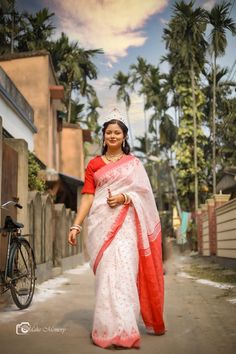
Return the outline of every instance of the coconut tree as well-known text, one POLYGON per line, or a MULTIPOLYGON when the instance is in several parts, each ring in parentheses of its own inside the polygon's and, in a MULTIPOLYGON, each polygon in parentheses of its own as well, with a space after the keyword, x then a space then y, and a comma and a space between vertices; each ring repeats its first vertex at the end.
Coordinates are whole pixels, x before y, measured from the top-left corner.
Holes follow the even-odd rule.
POLYGON ((48 8, 44 8, 34 14, 31 14, 26 12, 23 14, 24 18, 25 27, 24 32, 20 37, 18 41, 18 45, 17 47, 19 52, 26 51, 39 50, 48 48, 50 38, 54 31, 55 27, 53 24, 52 18, 54 15, 54 13, 50 13, 48 8))
MULTIPOLYGON (((150 66, 145 59, 139 56, 137 58, 137 63, 130 66, 131 76, 131 87, 134 88, 134 86, 138 84, 140 86, 139 93, 142 93, 142 89, 145 85, 145 81, 147 78, 149 72, 150 66)), ((145 132, 145 145, 146 153, 148 153, 148 127, 146 113, 146 98, 144 93, 143 95, 144 116, 145 132)))
POLYGON ((212 90, 213 94, 212 105, 212 161, 213 183, 213 194, 217 193, 216 192, 216 87, 217 65, 217 57, 224 55, 227 44, 226 32, 228 31, 235 35, 236 33, 236 23, 230 16, 231 3, 223 1, 223 2, 219 4, 215 4, 211 11, 207 13, 208 15, 208 21, 212 28, 210 34, 210 50, 212 54, 213 70, 213 83, 212 90))
POLYGON ((53 62, 60 81, 65 87, 66 96, 67 116, 67 121, 70 122, 71 120, 71 115, 72 93, 74 91, 83 96, 94 96, 95 92, 91 85, 87 82, 97 78, 97 69, 95 65, 92 60, 97 54, 103 53, 103 51, 99 49, 90 50, 86 50, 78 46, 78 42, 72 42, 70 43, 68 38, 63 32, 61 36, 56 42, 50 44, 50 51, 52 54, 53 62))
POLYGON ((179 64, 186 68, 191 78, 191 82, 193 117, 194 148, 194 163, 195 185, 195 211, 197 211, 198 205, 198 178, 197 149, 197 125, 196 102, 195 92, 196 80, 196 75, 197 77, 204 63, 204 56, 206 48, 206 42, 204 38, 204 34, 206 27, 206 11, 199 7, 194 8, 194 0, 187 3, 183 1, 175 2, 174 9, 174 14, 167 27, 164 31, 164 39, 166 42, 166 47, 175 58, 179 60, 179 64))
POLYGON ((89 101, 88 106, 88 112, 86 121, 87 121, 87 128, 95 132, 95 134, 98 134, 100 130, 100 127, 98 123, 99 114, 97 110, 102 107, 97 97, 94 97, 93 99, 89 101))
POLYGON ((125 104, 127 117, 129 130, 130 134, 131 144, 132 150, 134 146, 133 138, 132 129, 129 116, 129 110, 131 103, 130 96, 128 91, 130 88, 130 77, 129 75, 125 75, 122 71, 120 71, 114 75, 114 79, 110 86, 110 88, 115 85, 117 88, 117 94, 116 96, 118 101, 122 100, 125 104))
POLYGON ((206 98, 207 99, 206 104, 204 110, 206 122, 205 121, 206 126, 210 129, 212 128, 212 124, 213 94, 213 88, 212 90, 214 79, 215 83, 216 92, 215 90, 216 105, 216 109, 221 106, 221 103, 225 100, 227 95, 231 95, 236 86, 236 82, 232 81, 233 80, 228 80, 229 72, 228 68, 222 67, 217 66, 215 80, 214 77, 214 71, 211 66, 209 70, 206 66, 203 71, 204 80, 206 83, 203 90, 206 98))
POLYGON ((2 0, 0 6, 0 53, 2 54, 10 52, 12 53, 17 50, 16 45, 18 42, 19 38, 21 38, 25 31, 26 24, 25 19, 23 15, 16 11, 15 6, 15 0, 2 0))

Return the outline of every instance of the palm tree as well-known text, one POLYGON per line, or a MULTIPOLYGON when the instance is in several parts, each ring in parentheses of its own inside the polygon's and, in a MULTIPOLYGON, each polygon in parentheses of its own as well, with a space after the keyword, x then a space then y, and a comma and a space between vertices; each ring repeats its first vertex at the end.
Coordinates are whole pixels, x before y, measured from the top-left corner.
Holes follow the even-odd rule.
POLYGON ((233 19, 229 17, 230 13, 231 3, 223 1, 221 4, 216 4, 208 14, 208 19, 209 23, 212 27, 210 35, 210 49, 212 53, 213 59, 213 84, 212 89, 213 93, 212 108, 212 161, 213 183, 213 194, 217 193, 216 192, 216 85, 217 67, 216 63, 217 61, 217 57, 222 56, 225 52, 227 44, 226 34, 226 30, 230 31, 234 35, 236 35, 236 24, 233 19))
POLYGON ((102 108, 102 107, 97 97, 94 97, 93 99, 89 101, 88 108, 88 112, 86 122, 88 129, 89 129, 95 132, 96 136, 98 134, 101 128, 98 123, 99 114, 97 111, 97 109, 102 108))
MULTIPOLYGON (((215 90, 216 102, 216 108, 221 106, 222 102, 226 99, 227 94, 231 94, 231 91, 236 87, 236 82, 228 80, 229 72, 228 68, 224 67, 222 68, 217 66, 216 70, 215 83, 216 92, 215 90)), ((206 119, 205 125, 210 129, 212 128, 212 115, 213 103, 212 105, 213 99, 213 91, 212 86, 213 88, 214 74, 214 70, 211 66, 210 70, 204 69, 202 73, 206 82, 206 84, 203 91, 206 98, 206 102, 204 110, 204 115, 206 119)))
POLYGON ((149 129, 150 133, 155 133, 156 137, 155 147, 156 151, 155 150, 156 154, 159 154, 159 149, 166 148, 167 151, 174 142, 176 137, 176 127, 173 122, 172 119, 166 112, 169 107, 168 105, 167 98, 168 93, 167 91, 166 82, 163 83, 163 78, 167 78, 161 74, 159 68, 152 65, 150 65, 149 72, 148 76, 146 78, 145 83, 141 91, 145 95, 146 99, 146 103, 145 108, 150 110, 150 108, 154 109, 154 113, 151 117, 149 125, 149 129), (158 128, 158 122, 160 123, 158 128))
POLYGON ((0 6, 0 53, 2 54, 10 52, 12 53, 15 51, 15 47, 18 40, 24 34, 26 25, 25 23, 25 19, 23 15, 18 13, 15 9, 15 0, 2 0, 0 6))
POLYGON ((47 8, 43 8, 43 9, 39 11, 32 15, 26 12, 23 14, 25 22, 25 30, 23 35, 19 37, 18 46, 18 50, 22 52, 23 51, 29 51, 36 50, 47 49, 49 44, 49 40, 52 35, 55 28, 52 21, 52 17, 54 16, 54 13, 49 13, 49 10, 47 8))
POLYGON ((117 94, 116 96, 118 101, 122 100, 125 104, 127 117, 129 130, 130 133, 131 145, 132 150, 134 146, 133 140, 133 137, 131 125, 129 117, 129 110, 131 103, 130 96, 127 89, 131 88, 130 87, 130 77, 129 75, 125 75, 122 71, 120 71, 114 75, 114 81, 111 83, 110 88, 113 86, 117 86, 117 94))
POLYGON ((54 66, 55 64, 55 69, 59 77, 59 81, 65 86, 66 97, 67 115, 67 121, 70 122, 71 118, 72 90, 76 90, 83 96, 95 96, 95 91, 89 83, 88 85, 88 80, 97 79, 97 69, 95 65, 92 60, 95 55, 103 53, 101 49, 87 50, 79 47, 78 42, 74 42, 70 43, 68 38, 63 32, 61 36, 56 42, 51 43, 50 47, 50 51, 52 55, 54 66))
MULTIPOLYGON (((139 56, 137 58, 137 64, 133 64, 130 66, 131 74, 131 87, 134 88, 135 84, 137 84, 141 85, 141 88, 140 93, 145 84, 145 81, 147 77, 149 72, 150 66, 145 59, 139 56)), ((143 95, 144 114, 145 134, 145 143, 146 155, 148 152, 148 129, 146 113, 146 98, 144 94, 143 95)))
POLYGON ((175 2, 174 9, 174 16, 171 20, 167 29, 164 29, 164 38, 166 41, 166 46, 179 62, 179 65, 185 67, 189 72, 191 80, 192 101, 193 115, 194 137, 194 160, 195 182, 195 211, 197 211, 198 205, 198 177, 197 166, 198 168, 197 159, 197 124, 196 109, 195 86, 196 84, 195 77, 200 71, 204 63, 204 55, 206 47, 206 42, 204 38, 204 34, 206 26, 206 11, 199 7, 194 9, 194 1, 190 1, 187 5, 184 1, 175 2))

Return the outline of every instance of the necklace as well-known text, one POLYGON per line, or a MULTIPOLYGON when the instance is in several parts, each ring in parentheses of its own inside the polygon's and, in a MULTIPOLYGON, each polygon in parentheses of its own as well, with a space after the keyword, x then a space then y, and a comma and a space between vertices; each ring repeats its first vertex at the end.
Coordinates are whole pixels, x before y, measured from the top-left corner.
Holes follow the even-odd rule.
POLYGON ((116 155, 108 154, 110 155, 106 154, 105 153, 105 157, 108 161, 112 162, 115 162, 119 160, 123 156, 123 152, 119 153, 121 154, 116 155))

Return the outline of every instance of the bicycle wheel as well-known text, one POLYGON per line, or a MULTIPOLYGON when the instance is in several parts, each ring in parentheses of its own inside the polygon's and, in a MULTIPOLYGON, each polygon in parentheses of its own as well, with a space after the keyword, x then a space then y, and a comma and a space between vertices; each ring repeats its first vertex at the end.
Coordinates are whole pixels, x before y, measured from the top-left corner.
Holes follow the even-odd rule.
POLYGON ((8 275, 11 279, 11 284, 10 288, 12 297, 15 303, 18 308, 23 309, 27 308, 30 304, 32 300, 34 292, 35 284, 35 263, 34 258, 33 251, 28 242, 24 239, 19 238, 12 241, 9 260, 8 275))

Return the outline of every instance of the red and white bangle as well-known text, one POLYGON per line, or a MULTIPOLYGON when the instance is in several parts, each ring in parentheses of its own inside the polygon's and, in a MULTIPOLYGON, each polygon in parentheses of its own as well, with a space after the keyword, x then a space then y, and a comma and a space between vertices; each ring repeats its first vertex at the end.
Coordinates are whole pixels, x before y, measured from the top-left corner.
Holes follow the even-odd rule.
POLYGON ((124 203, 123 204, 125 205, 130 204, 131 200, 130 198, 126 193, 122 193, 122 194, 124 197, 124 203))
POLYGON ((76 231, 80 232, 82 231, 82 226, 78 224, 75 224, 70 227, 70 231, 74 230, 78 230, 76 231))

